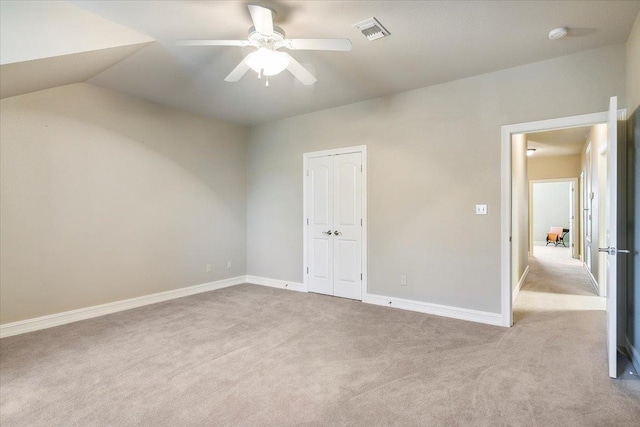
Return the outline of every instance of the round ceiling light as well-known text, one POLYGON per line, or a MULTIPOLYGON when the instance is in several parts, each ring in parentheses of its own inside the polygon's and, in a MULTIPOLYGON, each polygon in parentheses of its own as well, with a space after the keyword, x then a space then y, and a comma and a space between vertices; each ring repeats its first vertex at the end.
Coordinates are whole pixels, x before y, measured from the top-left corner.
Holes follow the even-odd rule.
POLYGON ((249 67, 258 73, 262 73, 266 76, 270 76, 275 75, 286 69, 289 64, 289 56, 285 53, 264 48, 260 48, 247 56, 246 63, 249 67))
POLYGON ((549 32, 548 37, 551 40, 556 40, 565 37, 568 33, 568 28, 566 27, 559 27, 553 29, 549 32))

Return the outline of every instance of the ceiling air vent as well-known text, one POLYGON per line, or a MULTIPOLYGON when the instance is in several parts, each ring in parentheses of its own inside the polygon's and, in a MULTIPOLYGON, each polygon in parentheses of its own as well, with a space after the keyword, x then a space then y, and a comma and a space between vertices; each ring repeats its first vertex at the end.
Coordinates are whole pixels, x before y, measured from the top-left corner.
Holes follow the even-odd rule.
POLYGON ((352 27, 358 30, 370 41, 382 38, 390 35, 389 31, 385 29, 379 21, 374 17, 372 17, 356 24, 352 25, 352 27))

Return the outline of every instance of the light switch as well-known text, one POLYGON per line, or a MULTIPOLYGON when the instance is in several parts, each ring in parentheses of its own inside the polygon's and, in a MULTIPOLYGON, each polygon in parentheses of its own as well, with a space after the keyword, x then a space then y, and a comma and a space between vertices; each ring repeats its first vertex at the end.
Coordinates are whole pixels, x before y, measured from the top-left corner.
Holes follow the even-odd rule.
POLYGON ((487 206, 486 204, 479 204, 475 206, 476 210, 476 215, 487 215, 488 211, 487 206))

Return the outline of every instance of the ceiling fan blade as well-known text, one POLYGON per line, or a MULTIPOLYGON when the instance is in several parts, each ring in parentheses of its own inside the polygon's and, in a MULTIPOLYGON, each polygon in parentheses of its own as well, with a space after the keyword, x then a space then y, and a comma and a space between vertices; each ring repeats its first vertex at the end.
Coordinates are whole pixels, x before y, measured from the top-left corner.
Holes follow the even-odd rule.
POLYGON ((229 74, 224 80, 228 82, 237 82, 249 71, 250 67, 246 64, 247 58, 246 56, 229 74))
POLYGON ((181 46, 247 46, 250 44, 248 40, 181 40, 176 42, 176 45, 181 46))
POLYGON ((247 5, 256 31, 261 34, 269 36, 273 34, 273 19, 272 12, 270 9, 255 5, 247 5))
POLYGON ((319 50, 342 51, 349 51, 352 49, 352 45, 349 39, 288 39, 284 41, 284 46, 289 49, 296 50, 319 50))
POLYGON ((305 85, 310 85, 314 84, 317 80, 314 76, 299 63, 294 58, 287 54, 289 57, 289 63, 287 69, 301 82, 305 85))

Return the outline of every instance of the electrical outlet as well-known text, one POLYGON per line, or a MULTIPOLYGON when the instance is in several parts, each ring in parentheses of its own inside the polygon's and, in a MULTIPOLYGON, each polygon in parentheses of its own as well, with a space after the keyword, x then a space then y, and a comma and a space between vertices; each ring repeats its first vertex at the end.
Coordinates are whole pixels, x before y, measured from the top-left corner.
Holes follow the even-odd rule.
POLYGON ((212 266, 211 264, 207 264, 206 267, 206 272, 211 272, 212 270, 212 266))
POLYGON ((227 269, 231 269, 232 267, 232 263, 231 261, 227 261, 227 269))
POLYGON ((401 275, 400 278, 400 282, 401 286, 407 286, 407 279, 406 275, 401 275))
POLYGON ((475 214, 478 215, 487 215, 488 211, 487 205, 485 204, 479 204, 475 205, 475 214))

